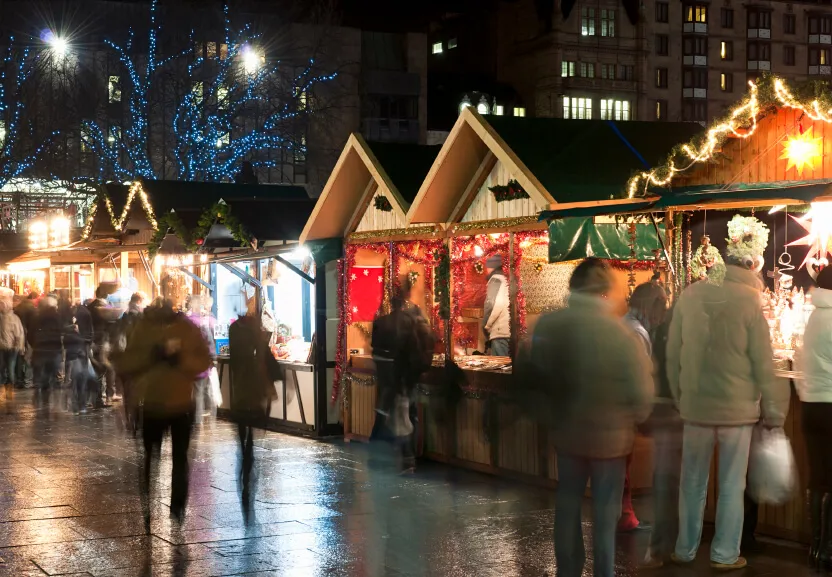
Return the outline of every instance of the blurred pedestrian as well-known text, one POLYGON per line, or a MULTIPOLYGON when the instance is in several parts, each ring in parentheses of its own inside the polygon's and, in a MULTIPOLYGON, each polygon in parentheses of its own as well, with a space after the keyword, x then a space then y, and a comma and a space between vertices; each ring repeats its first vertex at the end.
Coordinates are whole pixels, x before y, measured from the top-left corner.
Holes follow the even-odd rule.
POLYGON ((52 389, 56 388, 58 384, 58 375, 61 370, 62 350, 62 325, 55 298, 48 295, 40 299, 32 330, 32 340, 33 354, 32 359, 37 399, 43 404, 47 404, 52 389))
POLYGON ((263 329, 259 318, 255 298, 250 298, 247 304, 247 313, 232 323, 229 328, 230 370, 230 408, 232 420, 237 423, 241 452, 241 495, 244 514, 248 515, 250 506, 252 477, 254 464, 253 438, 255 429, 265 427, 272 402, 276 395, 274 382, 280 379, 280 367, 268 346, 269 336, 263 329))
POLYGON ((26 350, 24 354, 18 358, 18 377, 16 381, 16 385, 19 389, 24 387, 28 388, 33 386, 32 351, 32 331, 34 322, 37 312, 35 304, 39 296, 37 292, 30 292, 27 296, 20 301, 14 308, 15 314, 20 318, 24 331, 26 346, 26 350))
MULTIPOLYGON (((97 376, 92 366, 92 348, 94 337, 94 331, 91 313, 85 304, 76 304, 73 311, 74 324, 77 328, 78 334, 82 341, 83 353, 83 376, 77 377, 85 379, 83 384, 78 386, 83 397, 79 402, 79 412, 91 404, 96 405, 98 400, 92 397, 98 390, 97 376)), ((79 367, 80 363, 71 363, 70 373, 73 367, 79 367)), ((71 380, 75 386, 74 376, 70 375, 71 380)))
POLYGON ((807 448, 809 472, 807 502, 811 526, 809 558, 810 565, 819 568, 822 564, 825 571, 832 571, 832 442, 832 351, 832 267, 826 267, 818 274, 817 281, 818 287, 813 290, 812 299, 815 309, 808 321, 803 338, 803 345, 797 355, 797 368, 804 373, 804 379, 795 381, 798 395, 801 401, 803 431, 807 448))
MULTIPOLYGON (((135 327, 143 315, 145 300, 145 294, 136 291, 131 297, 127 308, 118 323, 117 338, 118 344, 117 351, 124 351, 128 345, 135 327)), ((116 370, 115 378, 120 384, 123 396, 123 405, 126 425, 128 430, 135 436, 138 432, 140 417, 140 407, 136 390, 136 385, 131 381, 129 376, 116 370)))
POLYGON ((113 292, 114 283, 102 283, 96 290, 96 298, 87 305, 93 323, 92 363, 99 380, 98 386, 94 393, 94 401, 97 407, 110 407, 112 400, 119 400, 121 396, 116 389, 115 372, 110 361, 110 356, 113 346, 114 326, 121 313, 119 309, 108 306, 107 296, 113 292))
POLYGON ((410 302, 411 280, 405 276, 391 300, 391 312, 376 319, 373 324, 371 343, 377 375, 378 387, 376 418, 371 438, 391 440, 399 453, 401 472, 413 472, 415 468, 415 449, 413 441, 414 426, 411 401, 419 377, 431 367, 435 341, 432 330, 418 306, 410 302))
POLYGON ((644 347, 614 311, 607 300, 614 286, 612 274, 604 261, 590 258, 578 265, 571 276, 568 308, 542 316, 535 327, 529 359, 536 374, 550 382, 549 401, 556 416, 549 425, 552 429, 557 452, 558 485, 554 535, 556 562, 559 577, 580 577, 584 572, 585 555, 581 519, 582 503, 588 480, 592 488, 592 518, 594 573, 595 577, 614 577, 616 526, 620 516, 627 458, 632 450, 636 425, 644 421, 650 413, 653 390, 649 358, 644 347))
POLYGON ((90 366, 88 356, 89 348, 85 339, 80 332, 74 316, 63 326, 63 341, 68 381, 70 385, 70 402, 71 410, 76 414, 86 413, 89 398, 88 391, 88 384, 90 380, 90 366))
POLYGON ((489 353, 494 356, 501 356, 506 357, 510 355, 510 337, 509 284, 503 271, 503 260, 501 254, 493 254, 486 259, 485 270, 487 277, 486 297, 483 308, 483 328, 489 353))
POLYGON ((726 258, 727 270, 722 286, 703 282, 693 284, 683 292, 675 308, 667 345, 667 368, 670 387, 684 423, 679 515, 680 528, 673 558, 674 562, 685 564, 695 559, 700 543, 710 467, 715 445, 719 446, 716 533, 711 545, 711 565, 718 570, 744 568, 748 562, 740 555, 740 541, 743 529, 744 495, 753 425, 760 421, 767 427, 782 427, 787 413, 790 396, 788 381, 775 379, 769 330, 760 303, 761 281, 757 274, 741 265, 741 260, 726 258))
POLYGON ((193 417, 193 383, 197 375, 207 369, 210 363, 207 347, 198 329, 181 314, 173 310, 172 302, 159 300, 147 308, 131 334, 126 350, 115 357, 115 363, 119 371, 127 375, 136 384, 143 407, 143 435, 145 458, 142 492, 146 526, 149 531, 150 515, 149 507, 150 475, 152 462, 158 457, 164 435, 169 431, 171 436, 173 465, 171 491, 171 513, 180 523, 184 518, 188 489, 188 453, 193 417))
POLYGON ((25 353, 25 336, 23 327, 19 318, 13 311, 11 298, 3 298, 0 302, 0 383, 8 387, 14 386, 16 374, 16 366, 17 358, 25 353))
POLYGON ((192 295, 188 300, 186 306, 188 318, 198 327, 207 343, 212 362, 211 369, 199 375, 196 381, 194 394, 196 403, 195 416, 195 424, 201 424, 204 418, 215 413, 216 408, 213 398, 210 376, 216 356, 216 347, 214 335, 214 321, 211 315, 211 310, 213 302, 210 297, 201 295, 192 295))
MULTIPOLYGON (((643 345, 648 357, 652 358, 653 350, 651 333, 662 321, 666 312, 667 304, 667 295, 661 287, 654 283, 649 282, 640 285, 635 288, 630 298, 628 311, 624 318, 625 323, 630 327, 643 345)), ((618 531, 624 533, 651 529, 650 525, 639 521, 633 508, 630 478, 630 468, 633 456, 631 451, 627 458, 627 467, 622 504, 622 513, 618 523, 618 531)))

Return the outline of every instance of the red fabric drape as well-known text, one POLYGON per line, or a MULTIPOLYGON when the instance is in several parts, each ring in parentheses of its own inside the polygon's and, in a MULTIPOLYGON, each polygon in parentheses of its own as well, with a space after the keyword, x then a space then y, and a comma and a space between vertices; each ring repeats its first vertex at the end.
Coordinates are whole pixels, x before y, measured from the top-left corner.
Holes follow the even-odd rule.
POLYGON ((350 268, 349 279, 349 305, 351 312, 351 322, 366 322, 373 321, 382 303, 384 290, 384 268, 379 266, 354 266, 350 268))

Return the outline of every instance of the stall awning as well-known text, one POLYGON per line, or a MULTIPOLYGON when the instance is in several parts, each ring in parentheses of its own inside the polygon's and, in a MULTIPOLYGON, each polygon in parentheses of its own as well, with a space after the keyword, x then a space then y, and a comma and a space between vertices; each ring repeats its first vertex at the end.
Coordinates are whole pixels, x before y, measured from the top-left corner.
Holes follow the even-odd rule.
MULTIPOLYGON (((616 260, 626 260, 631 257, 631 253, 628 224, 595 224, 592 218, 569 218, 552 221, 549 225, 549 262, 561 262, 593 257, 616 260)), ((652 252, 662 246, 655 227, 651 224, 641 223, 636 225, 635 256, 637 260, 651 260, 654 256, 652 252)), ((659 231, 663 232, 663 227, 658 227, 659 231)))
POLYGON ((832 193, 832 178, 807 181, 784 181, 757 183, 738 183, 727 188, 717 185, 708 185, 688 187, 674 189, 661 197, 652 207, 661 210, 668 208, 696 205, 710 205, 724 203, 751 201, 757 201, 769 203, 784 200, 790 200, 808 203, 832 193))
POLYGON ((582 218, 614 214, 621 214, 642 212, 650 208, 658 201, 659 197, 644 198, 594 202, 590 204, 584 203, 565 203, 557 205, 553 208, 539 213, 538 221, 544 221, 568 218, 582 218))

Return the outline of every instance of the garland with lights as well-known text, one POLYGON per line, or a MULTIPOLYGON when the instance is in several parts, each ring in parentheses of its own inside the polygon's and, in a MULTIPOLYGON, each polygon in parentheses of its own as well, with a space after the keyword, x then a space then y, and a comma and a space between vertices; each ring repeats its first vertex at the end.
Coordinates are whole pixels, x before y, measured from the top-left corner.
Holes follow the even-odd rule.
MULTIPOLYGON (((393 247, 394 278, 393 283, 395 287, 399 287, 401 283, 401 258, 413 263, 422 265, 424 272, 425 306, 424 311, 430 321, 439 342, 444 342, 444 335, 439 310, 441 306, 441 298, 437 298, 439 305, 434 305, 434 293, 438 296, 440 292, 433 285, 433 268, 440 266, 441 252, 444 248, 444 243, 440 240, 412 240, 392 243, 393 247), (421 252, 426 256, 420 256, 421 252)), ((412 286, 418 278, 418 271, 409 270, 408 276, 412 286)))
POLYGON ((549 240, 548 231, 528 231, 514 233, 514 243, 513 248, 514 252, 513 273, 516 284, 517 290, 514 300, 514 306, 516 306, 517 330, 517 342, 521 341, 526 336, 527 330, 527 306, 522 277, 521 272, 521 267, 523 260, 528 258, 524 255, 524 249, 529 247, 534 244, 548 244, 549 240))
POLYGON ((86 240, 92 232, 92 228, 97 211, 99 202, 103 202, 107 210, 111 224, 117 232, 123 232, 123 227, 128 218, 130 210, 137 197, 139 199, 149 223, 154 231, 158 231, 159 225, 156 218, 148 197, 142 186, 140 181, 131 183, 126 201, 119 217, 116 217, 111 199, 103 192, 100 193, 93 204, 88 215, 82 234, 81 239, 86 240))
POLYGON ((169 230, 171 230, 182 242, 186 246, 190 246, 192 242, 190 235, 179 215, 174 212, 171 212, 158 219, 158 226, 151 239, 148 246, 148 252, 151 259, 156 255, 169 230))
POLYGON ((383 195, 377 195, 374 199, 374 208, 380 211, 387 212, 392 212, 393 208, 392 205, 387 197, 383 195))
POLYGON ((336 404, 340 392, 342 381, 342 375, 344 371, 346 362, 346 333, 347 319, 345 293, 346 279, 344 259, 338 259, 336 267, 337 281, 336 301, 338 310, 342 312, 337 327, 336 342, 335 361, 332 392, 331 397, 331 403, 336 404))
POLYGON ((319 71, 313 58, 296 74, 296 68, 279 62, 269 63, 253 48, 263 42, 249 24, 233 31, 227 2, 224 7, 224 37, 211 53, 201 54, 202 45, 189 38, 187 48, 166 57, 160 56, 159 39, 162 35, 158 0, 152 0, 146 49, 135 50, 135 31, 130 29, 125 43, 117 44, 109 39, 105 41, 122 65, 127 86, 121 93, 128 105, 124 130, 105 129, 96 121, 84 122, 81 140, 98 155, 98 168, 102 181, 109 171, 119 180, 138 178, 159 178, 163 173, 150 153, 151 95, 169 88, 169 72, 180 69, 187 72, 186 85, 195 87, 177 98, 168 130, 173 140, 168 147, 176 161, 177 179, 191 181, 232 181, 242 161, 248 160, 254 168, 279 166, 285 157, 294 157, 297 162, 305 162, 307 150, 304 126, 318 110, 312 97, 315 86, 334 79, 338 74, 319 71))
POLYGON ((525 199, 531 198, 523 188, 521 184, 515 179, 510 179, 506 185, 496 185, 488 188, 493 194, 496 202, 498 203, 512 200, 525 199))
POLYGON ((645 194, 650 186, 664 187, 670 184, 675 175, 687 171, 696 164, 708 162, 717 156, 723 143, 730 137, 748 138, 756 132, 758 119, 761 113, 772 107, 791 108, 801 112, 814 121, 820 120, 826 123, 832 123, 832 99, 826 81, 814 81, 805 83, 790 90, 785 80, 766 73, 757 84, 749 80, 749 92, 736 108, 724 119, 713 124, 704 137, 675 147, 662 165, 649 171, 641 172, 631 177, 627 184, 627 194, 630 199, 645 194))

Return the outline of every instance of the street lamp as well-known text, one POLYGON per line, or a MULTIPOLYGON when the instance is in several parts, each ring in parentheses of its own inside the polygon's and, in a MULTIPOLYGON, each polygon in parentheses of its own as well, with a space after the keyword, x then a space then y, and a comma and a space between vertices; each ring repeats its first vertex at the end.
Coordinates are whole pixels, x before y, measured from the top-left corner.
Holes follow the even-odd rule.
POLYGON ((67 55, 69 48, 69 44, 66 38, 57 35, 54 31, 46 30, 41 34, 41 38, 49 47, 53 55, 58 58, 63 58, 67 55))
POLYGON ((254 75, 260 67, 265 61, 265 56, 258 54, 251 46, 247 45, 243 47, 242 53, 243 65, 247 74, 254 75))
POLYGON ((49 219, 37 219, 31 222, 28 228, 29 244, 30 250, 44 250, 48 248, 55 248, 65 246, 69 244, 70 227, 71 227, 70 220, 62 215, 56 215, 49 219))

